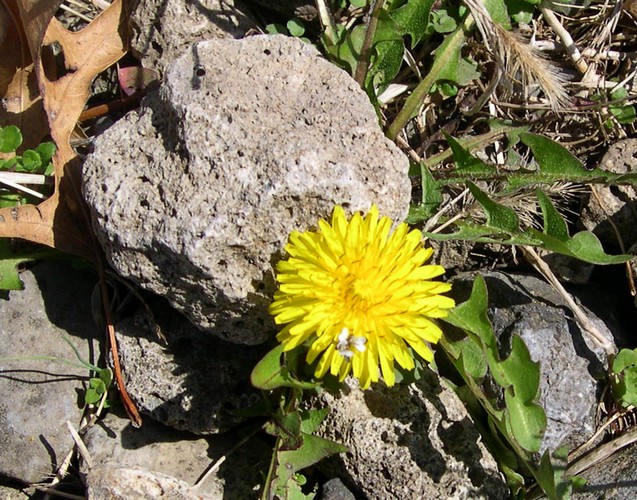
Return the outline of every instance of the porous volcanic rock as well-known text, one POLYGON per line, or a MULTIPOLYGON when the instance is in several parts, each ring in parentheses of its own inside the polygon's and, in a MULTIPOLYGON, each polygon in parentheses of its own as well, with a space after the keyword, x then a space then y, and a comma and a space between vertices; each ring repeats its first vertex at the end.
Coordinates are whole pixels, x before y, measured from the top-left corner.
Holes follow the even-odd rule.
POLYGON ((280 36, 258 36, 240 40, 218 40, 196 43, 171 65, 161 89, 145 99, 139 111, 130 113, 95 140, 95 151, 87 157, 84 170, 83 191, 92 215, 94 228, 110 262, 119 274, 166 298, 202 330, 235 343, 256 344, 270 337, 273 325, 266 310, 275 287, 272 266, 279 257, 290 232, 315 227, 319 217, 329 217, 335 204, 342 204, 348 211, 367 210, 375 202, 383 214, 403 220, 411 198, 407 158, 382 133, 374 110, 363 90, 344 72, 322 58, 316 49, 296 39, 280 36))
POLYGON ((182 315, 160 300, 159 304, 146 305, 154 311, 152 320, 144 307, 116 324, 116 336, 120 350, 119 359, 126 378, 126 388, 141 412, 168 426, 201 435, 223 432, 245 419, 237 414, 261 400, 258 392, 248 381, 252 369, 265 352, 267 346, 238 346, 215 337, 203 335, 182 315), (158 336, 155 326, 159 326, 162 338, 158 336))
POLYGON ((139 0, 130 16, 131 36, 131 48, 134 55, 141 60, 144 67, 155 69, 162 75, 167 66, 188 47, 195 42, 208 39, 229 38, 240 38, 257 25, 242 12, 234 0, 200 0, 193 2, 186 0, 139 0))
POLYGON ((415 383, 388 388, 379 384, 371 390, 362 391, 353 383, 349 390, 335 396, 325 391, 314 403, 318 407, 329 406, 330 411, 318 431, 320 436, 345 444, 350 452, 331 457, 318 465, 329 475, 339 475, 346 485, 355 487, 368 498, 477 499, 508 498, 509 491, 493 458, 482 442, 478 432, 461 401, 451 389, 440 382, 436 374, 426 369, 421 379, 415 383))

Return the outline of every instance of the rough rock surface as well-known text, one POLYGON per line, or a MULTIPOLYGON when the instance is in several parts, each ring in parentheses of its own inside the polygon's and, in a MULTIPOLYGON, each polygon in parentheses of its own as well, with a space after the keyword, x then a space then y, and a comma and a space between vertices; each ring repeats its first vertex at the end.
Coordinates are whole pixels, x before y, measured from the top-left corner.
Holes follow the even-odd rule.
MULTIPOLYGON (((637 190, 631 186, 605 187, 601 185, 593 185, 593 191, 587 205, 582 209, 581 222, 585 228, 594 232, 600 239, 606 248, 616 252, 622 251, 617 241, 617 230, 621 236, 625 249, 628 249, 637 242, 637 190)), ((618 142, 610 146, 600 163, 600 168, 614 172, 623 174, 637 171, 637 139, 629 138, 618 142)))
POLYGON ((248 344, 260 343, 270 335, 272 323, 266 308, 274 289, 272 262, 277 260, 290 232, 315 226, 319 217, 329 217, 335 203, 352 210, 366 210, 375 202, 382 213, 401 220, 406 215, 410 196, 407 158, 383 136, 368 98, 346 73, 324 60, 314 48, 296 39, 279 36, 259 36, 240 40, 220 40, 197 43, 171 65, 165 82, 157 93, 146 98, 139 112, 130 113, 99 137, 84 166, 84 194, 93 215, 94 227, 112 265, 120 274, 161 295, 200 328, 232 342, 248 344))
MULTIPOLYGON (((594 376, 604 372, 605 357, 602 349, 592 344, 571 318, 571 314, 561 297, 550 285, 535 276, 506 274, 502 272, 483 272, 489 295, 489 315, 496 335, 502 347, 502 355, 506 357, 512 334, 519 335, 528 347, 532 360, 541 362, 540 393, 539 403, 544 407, 547 417, 547 427, 541 450, 548 448, 553 450, 565 445, 571 449, 585 441, 592 435, 595 429, 595 411, 597 402, 598 383, 594 376)), ((469 297, 473 276, 462 275, 454 280, 454 295, 459 303, 469 297)), ((590 318, 602 333, 612 340, 612 334, 600 320, 590 313, 590 318)))
POLYGON ((186 0, 140 0, 131 15, 131 47, 133 54, 140 59, 144 67, 156 69, 163 74, 165 67, 194 42, 208 39, 227 38, 241 38, 255 25, 235 4, 235 0, 200 0, 193 2, 186 0))
MULTIPOLYGON (((148 418, 140 429, 133 428, 128 420, 111 413, 88 430, 83 439, 95 466, 118 466, 155 472, 172 476, 193 486, 211 464, 220 459, 240 441, 241 437, 232 432, 219 436, 211 436, 207 438, 197 438, 187 433, 168 428, 148 418)), ((259 471, 266 470, 271 456, 271 447, 256 437, 231 453, 215 473, 205 479, 197 490, 201 494, 211 498, 255 498, 254 488, 259 486, 261 479, 259 471)), ((87 465, 83 462, 82 469, 83 474, 89 473, 87 465)))
POLYGON ((0 486, 0 497, 4 500, 27 500, 32 497, 25 492, 19 489, 7 487, 8 486, 0 486))
MULTIPOLYGON (((28 482, 38 482, 50 477, 73 444, 66 423, 67 419, 76 425, 82 414, 81 392, 88 371, 56 362, 37 360, 2 360, 0 366, 0 474, 28 482)), ((95 279, 92 274, 73 270, 68 263, 48 261, 20 274, 26 289, 10 292, 8 300, 0 299, 0 357, 53 356, 76 362, 75 354, 62 336, 67 336, 85 359, 91 360, 90 335, 99 333, 92 320, 89 300, 95 279)))
POLYGON ((596 463, 589 469, 577 475, 587 480, 586 484, 572 497, 578 500, 619 500, 635 498, 637 491, 637 465, 635 458, 637 451, 637 445, 633 444, 616 451, 606 459, 596 463))
POLYGON ((213 498, 201 494, 197 489, 182 481, 169 475, 131 468, 116 466, 97 466, 90 471, 87 477, 87 497, 93 500, 128 500, 132 498, 143 499, 147 498, 158 499, 204 500, 213 498))
POLYGON ((160 328, 164 340, 159 338, 153 323, 143 309, 116 325, 116 334, 120 350, 120 362, 126 377, 128 391, 140 411, 173 428, 203 434, 223 432, 244 419, 236 415, 236 411, 252 406, 260 397, 257 391, 250 385, 249 378, 252 369, 265 352, 263 347, 239 346, 208 336, 204 336, 185 318, 161 301, 154 306, 154 320, 160 328))
POLYGON ((320 407, 327 405, 332 409, 318 431, 321 436, 343 443, 350 448, 350 452, 327 459, 321 466, 331 475, 339 475, 345 484, 354 486, 368 498, 388 499, 393 498, 461 499, 506 498, 509 492, 492 457, 481 441, 479 434, 461 402, 452 390, 440 384, 436 374, 426 370, 418 383, 389 388, 379 387, 365 392, 353 387, 349 393, 335 397, 325 392, 316 403, 320 407))

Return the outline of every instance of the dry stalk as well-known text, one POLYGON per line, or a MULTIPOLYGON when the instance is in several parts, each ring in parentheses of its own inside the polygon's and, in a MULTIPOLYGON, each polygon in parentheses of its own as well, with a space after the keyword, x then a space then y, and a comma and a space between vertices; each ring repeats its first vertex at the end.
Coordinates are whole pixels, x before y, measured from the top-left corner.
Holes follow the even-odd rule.
POLYGON ((583 311, 580 306, 576 304, 572 296, 568 293, 555 276, 549 266, 544 262, 533 248, 529 246, 522 246, 521 248, 524 254, 530 262, 563 297, 567 305, 572 312, 583 333, 589 337, 592 341, 604 350, 607 356, 615 355, 616 349, 614 344, 604 336, 583 311))

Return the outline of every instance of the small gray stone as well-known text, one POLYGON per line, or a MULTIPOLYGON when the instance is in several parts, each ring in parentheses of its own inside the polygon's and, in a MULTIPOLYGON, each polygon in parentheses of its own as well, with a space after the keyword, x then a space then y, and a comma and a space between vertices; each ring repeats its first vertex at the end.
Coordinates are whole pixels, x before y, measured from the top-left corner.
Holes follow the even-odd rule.
MULTIPOLYGON (((203 438, 169 428, 150 419, 145 419, 142 428, 133 428, 128 420, 111 413, 87 431, 83 438, 95 466, 119 466, 156 472, 172 476, 193 486, 212 464, 225 456, 225 460, 217 470, 198 486, 197 492, 210 498, 247 498, 256 497, 255 490, 262 480, 260 471, 267 470, 272 448, 256 437, 226 456, 243 437, 232 432, 219 436, 203 438)), ((81 470, 85 476, 88 472, 88 466, 83 461, 81 470)))
POLYGON ((162 301, 155 309, 154 316, 165 340, 159 338, 145 310, 123 320, 116 325, 120 361, 126 380, 126 388, 140 411, 173 428, 203 434, 222 432, 242 421, 236 412, 251 406, 260 398, 259 393, 249 384, 249 377, 252 369, 265 352, 263 347, 238 346, 210 336, 204 336, 184 317, 173 310, 162 301))
POLYGON ((407 158, 383 135, 368 97, 346 73, 322 58, 315 48, 297 39, 280 36, 257 36, 241 40, 220 40, 197 43, 172 64, 160 92, 146 98, 140 111, 128 114, 96 140, 94 153, 87 157, 83 170, 84 194, 91 211, 95 230, 111 264, 122 275, 165 297, 201 329, 235 343, 254 344, 267 340, 275 326, 266 310, 275 288, 272 264, 278 259, 291 231, 315 227, 320 217, 329 217, 335 204, 344 205, 349 211, 366 210, 375 202, 382 213, 400 221, 407 213, 411 191, 407 158))
POLYGON ((34 483, 50 478, 67 452, 71 450, 73 443, 66 424, 67 420, 77 425, 82 415, 83 399, 79 396, 89 371, 57 362, 31 359, 7 360, 8 357, 54 356, 73 362, 77 361, 72 349, 62 337, 66 336, 86 360, 91 360, 90 336, 99 333, 92 319, 89 299, 96 278, 90 273, 74 271, 68 262, 47 261, 20 274, 26 289, 9 293, 9 300, 0 300, 0 450, 0 474, 21 480, 26 483, 34 483))
POLYGON ((321 492, 321 500, 355 500, 355 497, 352 493, 343 483, 340 478, 333 478, 328 481, 322 485, 321 492))
POLYGON ((163 74, 167 65, 175 59, 187 47, 195 42, 208 39, 227 38, 241 38, 251 29, 255 27, 255 23, 236 7, 234 0, 200 0, 193 2, 186 0, 139 0, 130 17, 131 31, 131 47, 133 54, 142 61, 144 67, 156 69, 163 74))
POLYGON ((509 496, 509 491, 500 474, 495 461, 483 444, 479 434, 461 402, 452 390, 440 384, 434 372, 426 370, 420 380, 413 384, 388 388, 380 386, 368 391, 352 388, 349 393, 335 396, 325 392, 313 405, 319 407, 330 406, 330 412, 319 429, 320 436, 348 445, 350 451, 328 459, 318 465, 330 476, 341 476, 348 484, 352 483, 369 498, 389 499, 394 498, 458 499, 505 498, 509 496))
MULTIPOLYGON (((544 408, 547 418, 547 426, 542 448, 554 450, 565 445, 571 449, 588 439, 594 432, 598 385, 596 377, 604 373, 606 358, 603 350, 594 344, 581 331, 562 298, 549 284, 534 276, 509 274, 502 272, 481 272, 487 284, 489 299, 489 314, 495 334, 500 341, 503 356, 507 355, 512 335, 519 335, 524 341, 533 360, 540 363, 540 389, 539 402, 544 408)), ((454 295, 458 303, 468 298, 474 275, 461 275, 453 281, 454 295)), ((614 338, 602 321, 589 312, 591 320, 611 342, 614 338)))
POLYGON ((147 499, 156 499, 205 500, 214 498, 203 495, 185 482, 168 475, 144 470, 117 466, 95 466, 89 472, 87 478, 87 497, 93 500, 128 500, 132 498, 147 499))

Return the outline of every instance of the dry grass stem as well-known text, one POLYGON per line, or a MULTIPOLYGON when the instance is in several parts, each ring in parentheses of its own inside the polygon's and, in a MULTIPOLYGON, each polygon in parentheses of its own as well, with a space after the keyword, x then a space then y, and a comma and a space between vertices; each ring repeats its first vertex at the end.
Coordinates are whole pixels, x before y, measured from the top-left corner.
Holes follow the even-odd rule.
POLYGON ((544 262, 533 248, 528 246, 521 246, 520 248, 529 261, 562 296, 573 314, 578 324, 584 333, 596 344, 603 349, 608 356, 616 354, 616 348, 612 341, 606 338, 592 322, 584 312, 579 305, 577 305, 572 297, 565 289, 556 277, 546 262, 544 262))

